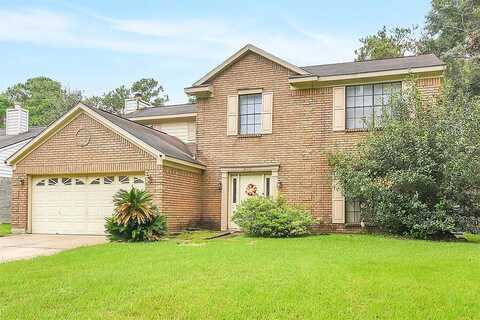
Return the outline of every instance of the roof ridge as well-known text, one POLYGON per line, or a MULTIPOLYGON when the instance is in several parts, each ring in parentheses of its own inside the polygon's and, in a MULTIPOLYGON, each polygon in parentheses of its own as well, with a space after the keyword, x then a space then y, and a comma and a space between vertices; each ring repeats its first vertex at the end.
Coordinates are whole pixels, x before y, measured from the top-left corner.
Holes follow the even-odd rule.
POLYGON ((427 53, 429 54, 411 55, 404 56, 398 57, 393 57, 377 59, 369 59, 361 61, 351 61, 345 62, 329 63, 323 64, 309 65, 303 66, 300 68, 316 67, 321 66, 338 65, 342 64, 361 63, 377 61, 381 61, 397 59, 412 58, 424 56, 435 56, 436 58, 436 55, 432 53, 427 53))

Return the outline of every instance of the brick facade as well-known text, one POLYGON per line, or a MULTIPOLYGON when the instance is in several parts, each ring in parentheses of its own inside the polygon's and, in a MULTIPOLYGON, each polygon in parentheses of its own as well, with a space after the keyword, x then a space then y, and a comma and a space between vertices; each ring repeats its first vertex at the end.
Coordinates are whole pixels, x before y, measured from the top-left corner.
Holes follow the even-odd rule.
POLYGON ((200 171, 193 171, 186 169, 182 169, 175 167, 164 167, 163 172, 164 184, 162 192, 162 204, 161 211, 168 216, 168 222, 169 230, 174 231, 179 231, 191 227, 198 227, 201 222, 202 214, 200 188, 202 180, 202 175, 200 171))
MULTIPOLYGON (((67 125, 57 132, 44 143, 19 162, 14 169, 12 179, 12 228, 18 231, 26 231, 28 224, 28 191, 29 177, 37 175, 74 174, 127 173, 140 173, 146 176, 146 189, 153 195, 154 201, 160 208, 172 208, 173 204, 167 205, 162 201, 171 201, 172 197, 162 198, 163 190, 169 191, 182 186, 177 177, 182 175, 184 171, 180 169, 175 169, 175 174, 171 174, 171 169, 158 163, 156 158, 106 127, 83 112, 67 125), (83 146, 77 142, 77 134, 80 129, 85 130, 90 138, 88 144, 83 146), (168 184, 172 178, 172 187, 168 184)), ((166 210, 165 213, 172 212, 172 217, 168 217, 169 225, 174 231, 187 225, 199 221, 201 217, 200 210, 189 211, 193 207, 191 197, 199 197, 199 190, 195 189, 200 178, 190 178, 189 190, 192 194, 190 198, 185 195, 176 199, 179 204, 174 210, 166 210), (190 217, 177 222, 177 217, 183 215, 190 217)))
MULTIPOLYGON (((197 125, 197 148, 199 160, 207 166, 202 187, 203 199, 203 218, 206 225, 220 229, 221 213, 221 193, 218 188, 218 184, 221 180, 221 166, 280 163, 279 178, 282 187, 279 191, 291 202, 304 205, 318 221, 317 230, 344 231, 344 224, 331 224, 332 199, 331 190, 331 170, 327 162, 328 155, 337 150, 352 148, 363 138, 364 132, 337 132, 332 131, 332 119, 333 91, 331 87, 301 90, 291 90, 288 82, 289 70, 257 54, 250 52, 210 81, 213 91, 212 98, 198 98, 197 125), (240 89, 261 89, 273 92, 273 133, 256 137, 227 136, 226 111, 227 96, 237 94, 240 89)), ((437 78, 417 81, 423 94, 429 95, 437 92, 441 81, 437 78)))

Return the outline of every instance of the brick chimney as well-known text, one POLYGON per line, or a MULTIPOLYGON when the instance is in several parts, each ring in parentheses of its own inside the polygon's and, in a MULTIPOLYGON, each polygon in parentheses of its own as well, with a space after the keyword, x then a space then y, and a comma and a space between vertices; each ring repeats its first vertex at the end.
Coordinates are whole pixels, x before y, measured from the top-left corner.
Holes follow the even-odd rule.
POLYGON ((29 115, 28 110, 23 109, 20 105, 15 105, 14 107, 6 110, 6 135, 17 135, 29 131, 29 115))

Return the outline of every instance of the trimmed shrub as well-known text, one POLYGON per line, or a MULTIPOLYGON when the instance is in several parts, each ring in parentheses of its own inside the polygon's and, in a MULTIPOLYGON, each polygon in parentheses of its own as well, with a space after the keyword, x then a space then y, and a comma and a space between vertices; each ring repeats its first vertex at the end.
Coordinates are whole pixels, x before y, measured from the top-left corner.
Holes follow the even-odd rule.
POLYGON ((160 214, 158 209, 153 203, 151 195, 147 192, 133 187, 130 191, 121 190, 115 194, 113 200, 115 207, 114 216, 106 218, 106 222, 105 227, 111 241, 129 241, 133 242, 142 241, 156 241, 160 240, 162 236, 166 234, 167 226, 165 216, 160 214))
POLYGON ((233 217, 233 221, 241 227, 248 235, 262 237, 290 237, 303 236, 309 234, 311 226, 314 224, 314 220, 310 213, 300 208, 289 205, 283 197, 279 197, 275 199, 256 196, 247 199, 239 205, 233 217))

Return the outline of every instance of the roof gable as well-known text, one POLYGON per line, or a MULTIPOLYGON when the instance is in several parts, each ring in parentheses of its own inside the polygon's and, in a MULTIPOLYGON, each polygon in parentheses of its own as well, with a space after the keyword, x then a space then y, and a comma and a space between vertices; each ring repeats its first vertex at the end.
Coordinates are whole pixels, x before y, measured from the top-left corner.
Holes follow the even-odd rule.
POLYGON ((249 52, 255 53, 280 65, 300 75, 308 75, 309 72, 292 64, 269 53, 251 44, 247 44, 247 45, 238 51, 223 62, 200 79, 193 84, 192 87, 201 86, 205 84, 219 73, 221 72, 237 61, 242 57, 249 52))
POLYGON ((142 125, 121 117, 80 103, 56 121, 7 160, 8 165, 13 165, 25 157, 31 152, 44 143, 50 137, 67 124, 78 116, 82 111, 100 122, 108 128, 122 136, 137 146, 153 155, 157 157, 168 156, 169 158, 176 159, 189 163, 195 166, 203 167, 198 161, 193 158, 186 145, 180 140, 165 133, 142 125))

